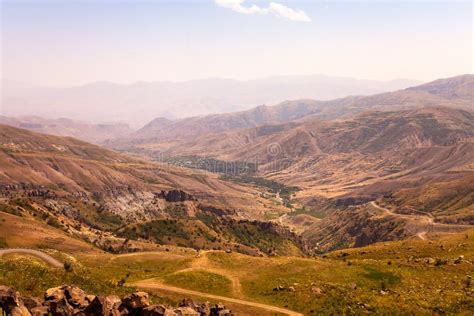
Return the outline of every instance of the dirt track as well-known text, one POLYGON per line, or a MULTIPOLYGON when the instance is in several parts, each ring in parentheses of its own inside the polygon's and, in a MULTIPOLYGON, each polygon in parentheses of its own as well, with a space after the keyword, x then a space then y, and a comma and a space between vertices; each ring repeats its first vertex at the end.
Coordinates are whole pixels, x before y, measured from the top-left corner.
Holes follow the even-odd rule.
POLYGON ((8 249, 0 249, 0 258, 5 254, 15 253, 31 255, 43 260, 44 261, 54 267, 63 267, 63 263, 43 252, 38 250, 22 248, 12 248, 8 249))
POLYGON ((275 306, 238 299, 215 295, 197 291, 180 288, 172 286, 165 285, 160 283, 153 279, 135 282, 128 285, 144 289, 151 289, 160 290, 177 293, 196 296, 224 302, 228 302, 252 307, 260 308, 268 311, 285 314, 291 316, 303 316, 303 314, 275 306))
POLYGON ((370 205, 378 209, 383 211, 386 215, 393 216, 400 218, 413 220, 418 221, 423 225, 426 226, 426 229, 418 232, 416 234, 417 237, 423 240, 426 240, 426 234, 429 232, 436 231, 436 230, 440 231, 448 229, 459 230, 463 230, 467 229, 474 228, 474 225, 451 224, 439 223, 434 222, 434 219, 432 215, 428 213, 422 213, 426 215, 408 214, 400 214, 396 213, 391 210, 378 205, 375 201, 371 201, 370 205))

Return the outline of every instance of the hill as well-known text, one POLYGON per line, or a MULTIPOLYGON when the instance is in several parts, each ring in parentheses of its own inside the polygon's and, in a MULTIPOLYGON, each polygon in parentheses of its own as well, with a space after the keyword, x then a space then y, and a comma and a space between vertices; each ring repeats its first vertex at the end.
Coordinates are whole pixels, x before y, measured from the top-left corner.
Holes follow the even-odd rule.
POLYGON ((35 218, 114 251, 129 251, 128 240, 146 239, 164 244, 178 244, 201 248, 231 248, 238 247, 247 252, 271 251, 275 246, 283 251, 299 252, 303 246, 298 239, 286 230, 264 222, 269 215, 285 212, 285 207, 270 199, 267 193, 260 188, 222 181, 217 175, 160 164, 134 158, 74 139, 41 134, 1 125, 0 130, 0 175, 1 197, 0 210, 16 215, 35 218), (240 223, 253 232, 251 236, 244 234, 235 226, 240 223))
POLYGON ((63 118, 57 119, 47 119, 35 116, 11 117, 0 116, 0 124, 2 124, 29 130, 40 133, 61 136, 68 136, 77 138, 87 142, 100 143, 113 138, 122 137, 131 133, 132 131, 128 125, 123 123, 110 123, 96 124, 63 118))
MULTIPOLYGON (((380 243, 357 249, 343 249, 312 258, 290 257, 257 257, 221 251, 208 251, 197 253, 190 249, 170 247, 149 252, 112 255, 82 246, 67 236, 62 236, 66 242, 51 243, 46 235, 37 236, 36 243, 45 245, 42 250, 61 261, 69 263, 69 271, 51 267, 36 258, 19 254, 4 255, 0 260, 0 283, 16 288, 24 295, 40 296, 49 288, 65 283, 80 287, 91 294, 100 295, 114 294, 121 295, 140 289, 150 292, 155 303, 176 304, 193 293, 191 297, 216 303, 216 296, 233 300, 223 302, 238 314, 265 315, 266 310, 244 304, 250 302, 292 310, 296 313, 313 314, 333 313, 416 314, 446 313, 453 314, 470 314, 473 310, 473 293, 471 277, 473 257, 473 230, 464 233, 441 236, 433 235, 431 241, 411 240, 380 243), (125 281, 128 287, 122 287, 125 281)), ((7 222, 0 221, 0 237, 6 244, 30 246, 31 240, 22 244, 19 230, 11 230, 7 222)), ((58 230, 43 228, 57 238, 58 230)))
MULTIPOLYGON (((188 167, 209 168, 210 157, 216 161, 227 162, 230 167, 250 165, 255 166, 251 172, 254 176, 261 177, 298 189, 290 198, 290 203, 296 211, 287 217, 283 223, 301 232, 310 245, 318 244, 321 251, 346 246, 359 246, 382 240, 393 240, 411 237, 432 229, 424 218, 414 219, 392 216, 379 218, 380 210, 371 209, 368 202, 377 200, 398 214, 431 214, 433 221, 452 225, 455 231, 463 230, 461 225, 474 225, 472 216, 474 144, 474 115, 469 111, 444 107, 427 107, 395 111, 371 111, 357 115, 353 118, 330 121, 312 119, 206 135, 188 140, 182 140, 167 150, 165 154, 174 157, 171 161, 191 161, 188 167), (302 213, 310 216, 301 222, 302 213)), ((237 183, 249 182, 240 174, 237 183)), ((435 231, 448 231, 446 227, 436 226, 435 231)))

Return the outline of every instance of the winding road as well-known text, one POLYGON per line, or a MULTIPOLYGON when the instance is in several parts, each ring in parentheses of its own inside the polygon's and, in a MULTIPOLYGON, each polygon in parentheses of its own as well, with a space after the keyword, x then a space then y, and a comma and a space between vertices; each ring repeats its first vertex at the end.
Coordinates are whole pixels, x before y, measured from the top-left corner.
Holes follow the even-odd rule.
POLYGON ((423 240, 426 240, 426 234, 434 228, 436 227, 443 228, 450 228, 458 230, 461 229, 469 229, 474 228, 474 225, 457 224, 435 223, 432 215, 428 213, 417 211, 418 213, 422 213, 425 215, 407 214, 400 214, 396 213, 391 210, 378 205, 374 200, 368 203, 375 208, 383 211, 387 215, 394 216, 399 218, 416 220, 425 225, 430 230, 424 230, 416 233, 417 237, 423 240))
POLYGON ((4 255, 13 253, 30 255, 38 258, 41 259, 52 266, 58 268, 63 267, 63 263, 62 263, 56 259, 49 255, 41 251, 32 249, 22 248, 11 248, 7 249, 0 249, 0 258, 4 255))

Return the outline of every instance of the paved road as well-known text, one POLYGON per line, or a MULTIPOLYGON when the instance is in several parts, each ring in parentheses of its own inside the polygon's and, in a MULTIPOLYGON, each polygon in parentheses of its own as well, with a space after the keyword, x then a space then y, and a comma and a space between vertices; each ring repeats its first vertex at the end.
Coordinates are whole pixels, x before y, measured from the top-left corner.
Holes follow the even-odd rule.
POLYGON ((219 301, 233 303, 253 307, 264 309, 268 311, 280 313, 285 314, 291 316, 303 316, 303 314, 286 309, 270 305, 259 303, 221 296, 206 293, 197 291, 180 288, 166 285, 160 283, 153 279, 135 282, 128 285, 144 289, 151 289, 160 290, 177 293, 188 295, 192 295, 206 298, 219 301))
POLYGON ((8 249, 0 249, 0 258, 5 254, 15 253, 31 255, 41 259, 47 263, 54 267, 63 267, 63 263, 62 263, 56 259, 49 255, 41 251, 32 249, 20 248, 10 248, 8 249))

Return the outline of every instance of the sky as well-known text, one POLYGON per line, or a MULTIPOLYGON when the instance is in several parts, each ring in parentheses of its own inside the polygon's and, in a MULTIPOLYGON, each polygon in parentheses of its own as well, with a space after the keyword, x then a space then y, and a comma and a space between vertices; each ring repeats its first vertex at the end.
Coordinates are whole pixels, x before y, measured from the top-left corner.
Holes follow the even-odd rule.
POLYGON ((380 80, 407 78, 425 81, 467 73, 473 73, 473 5, 471 1, 317 1, 294 1, 274 0, 270 1, 228 0, 170 1, 56 0, 0 0, 1 18, 1 78, 43 85, 68 86, 100 81, 127 83, 139 81, 181 81, 205 78, 231 78, 244 80, 271 76, 321 74, 380 80))

